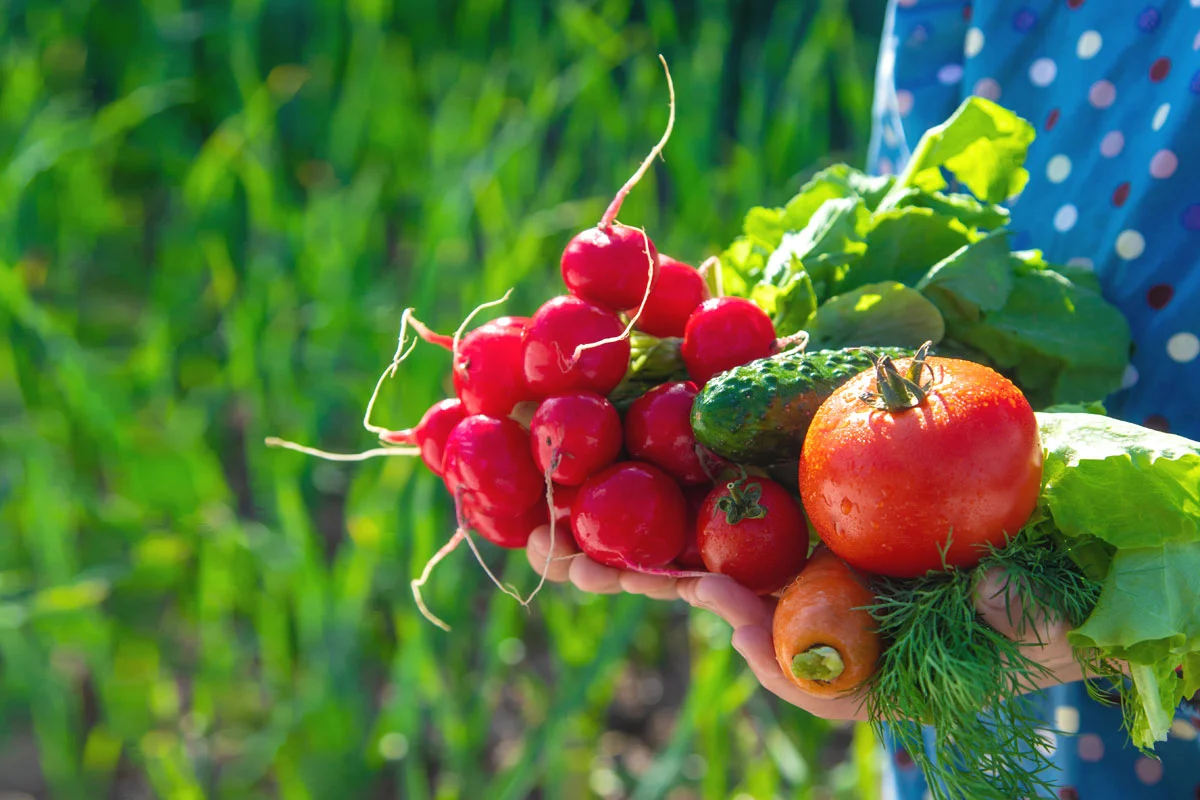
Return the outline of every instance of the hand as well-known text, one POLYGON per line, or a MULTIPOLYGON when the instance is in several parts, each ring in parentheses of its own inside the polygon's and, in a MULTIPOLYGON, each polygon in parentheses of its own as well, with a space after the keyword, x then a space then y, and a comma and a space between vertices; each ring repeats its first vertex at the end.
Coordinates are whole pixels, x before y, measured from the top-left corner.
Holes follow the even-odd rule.
MULTIPOLYGON (((681 581, 678 588, 680 596, 691 605, 709 610, 726 620, 733 627, 732 646, 743 656, 762 686, 785 701, 823 718, 864 721, 867 717, 862 696, 852 696, 830 700, 815 697, 799 689, 786 678, 777 661, 771 632, 775 601, 773 597, 760 597, 726 576, 714 575, 709 577, 681 581)), ((1061 621, 1051 623, 1042 615, 1037 615, 1035 628, 1028 631, 1023 623, 1022 609, 1016 597, 1010 598, 1011 606, 1006 606, 1004 581, 998 572, 992 572, 981 582, 976 594, 975 605, 980 616, 994 628, 1014 640, 1023 643, 1030 658, 1046 667, 1050 673, 1038 681, 1039 688, 1082 680, 1083 674, 1065 637, 1069 626, 1061 621)))
POLYGON ((551 548, 550 526, 542 526, 534 530, 526 546, 527 557, 534 571, 541 575, 544 571, 546 580, 559 583, 569 581, 582 591, 597 594, 612 594, 623 592, 642 595, 661 600, 679 600, 678 579, 664 576, 650 575, 608 567, 592 560, 578 550, 568 526, 556 526, 551 558, 547 567, 547 554, 551 548))

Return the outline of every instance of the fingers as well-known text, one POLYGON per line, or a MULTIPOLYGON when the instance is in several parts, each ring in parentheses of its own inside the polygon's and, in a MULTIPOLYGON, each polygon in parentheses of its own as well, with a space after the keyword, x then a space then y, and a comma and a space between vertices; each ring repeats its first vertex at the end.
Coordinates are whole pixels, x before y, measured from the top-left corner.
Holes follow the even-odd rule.
POLYGON ((580 555, 570 561, 569 580, 580 590, 588 593, 603 594, 615 594, 622 591, 619 570, 599 564, 584 555, 580 555))
POLYGON ((560 583, 568 580, 572 557, 578 553, 569 530, 564 526, 556 526, 553 550, 549 564, 547 566, 547 554, 550 549, 550 527, 546 525, 534 529, 526 546, 526 555, 533 570, 540 575, 545 571, 546 580, 560 583))
POLYGON ((773 602, 763 598, 726 576, 714 575, 707 577, 678 581, 678 594, 691 605, 711 611, 726 620, 735 630, 748 625, 770 628, 773 612, 773 602))
POLYGON ((815 697, 797 688, 782 672, 777 660, 770 630, 757 625, 746 625, 734 630, 732 645, 743 657, 762 686, 783 700, 824 719, 849 720, 867 720, 867 715, 861 698, 850 696, 842 698, 828 699, 815 697))
POLYGON ((1008 587, 1002 570, 994 568, 985 575, 976 588, 975 604, 977 612, 991 626, 1009 638, 1023 645, 1029 657, 1051 670, 1052 678, 1038 682, 1045 685, 1082 679, 1082 674, 1066 637, 1069 627, 1065 620, 1048 618, 1039 608, 1028 613, 1014 587, 1008 587))
POLYGON ((647 574, 631 571, 619 571, 619 580, 621 588, 628 593, 644 595, 656 600, 674 600, 679 598, 676 579, 671 577, 647 574))

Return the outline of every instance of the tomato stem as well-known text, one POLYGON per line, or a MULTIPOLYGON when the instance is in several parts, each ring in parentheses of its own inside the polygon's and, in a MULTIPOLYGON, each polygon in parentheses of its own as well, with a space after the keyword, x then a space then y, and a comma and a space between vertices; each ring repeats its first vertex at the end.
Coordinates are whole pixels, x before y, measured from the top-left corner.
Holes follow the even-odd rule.
POLYGON ((925 361, 932 343, 927 341, 917 351, 905 376, 901 374, 890 357, 885 355, 877 359, 875 366, 877 393, 865 393, 860 396, 862 400, 882 410, 897 412, 918 406, 925 402, 927 392, 931 384, 920 384, 920 377, 927 365, 925 361))
POLYGON ((725 513, 728 524, 735 525, 745 519, 760 519, 766 517, 766 509, 758 503, 762 494, 762 486, 758 483, 746 485, 747 478, 744 476, 727 484, 728 495, 720 498, 717 503, 717 508, 725 513))
POLYGON ((841 655, 835 648, 825 645, 817 645, 795 655, 792 660, 791 667, 794 675, 799 678, 813 681, 830 682, 836 679, 843 673, 845 666, 841 655))

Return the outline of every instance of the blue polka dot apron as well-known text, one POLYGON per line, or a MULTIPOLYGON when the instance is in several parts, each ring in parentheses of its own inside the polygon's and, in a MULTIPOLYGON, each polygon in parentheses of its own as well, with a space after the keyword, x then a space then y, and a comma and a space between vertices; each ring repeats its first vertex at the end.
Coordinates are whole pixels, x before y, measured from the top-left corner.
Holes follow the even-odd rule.
MULTIPOLYGON (((1106 400, 1111 414, 1147 426, 1200 440, 1200 0, 891 0, 878 64, 870 169, 881 174, 901 170, 924 130, 945 121, 967 95, 987 96, 1035 124, 1038 133, 1026 163, 1031 175, 1027 188, 1011 202, 1014 246, 1041 248, 1050 261, 1088 266, 1095 271, 1107 297, 1123 311, 1131 325, 1135 348, 1121 390, 1106 400)), ((1054 741, 1054 775, 1058 798, 1200 800, 1200 715, 1190 703, 1182 706, 1167 741, 1155 748, 1161 760, 1146 758, 1126 742, 1119 709, 1092 701, 1080 683, 1043 691, 1037 697, 1048 725, 1061 732, 1054 741)), ((929 791, 911 757, 889 745, 884 798, 922 800, 929 791)))

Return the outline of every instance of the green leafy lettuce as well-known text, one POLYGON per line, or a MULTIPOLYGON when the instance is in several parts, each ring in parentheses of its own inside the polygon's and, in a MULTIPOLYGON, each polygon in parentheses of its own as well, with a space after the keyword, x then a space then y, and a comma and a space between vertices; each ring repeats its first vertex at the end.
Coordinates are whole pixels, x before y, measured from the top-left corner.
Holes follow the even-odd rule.
POLYGON ((1067 636, 1074 647, 1095 649, 1101 657, 1126 662, 1132 679, 1129 728, 1132 741, 1144 749, 1165 738, 1178 700, 1200 689, 1200 443, 1092 413, 1039 413, 1039 430, 1045 453, 1042 494, 1034 525, 1050 523, 1060 536, 1080 545, 1080 565, 1087 573, 1103 572, 1101 596, 1088 618, 1067 636))
POLYGON ((743 233, 720 257, 725 291, 752 299, 770 313, 781 336, 805 330, 825 344, 908 345, 924 336, 938 344, 937 351, 985 362, 1012 378, 1036 407, 1098 399, 1119 388, 1129 354, 1129 331, 1123 316, 1101 296, 1095 277, 1081 267, 1048 264, 1037 251, 1012 252, 1007 233, 1008 213, 1001 204, 1022 191, 1029 177, 1022 164, 1035 133, 1029 123, 984 98, 970 98, 945 123, 925 134, 901 176, 870 177, 842 163, 817 173, 783 208, 753 208, 746 216, 743 233), (862 303, 863 296, 881 296, 877 287, 898 284, 924 296, 925 304, 891 288, 887 302, 862 303), (940 325, 931 323, 931 310, 942 318, 940 325))

